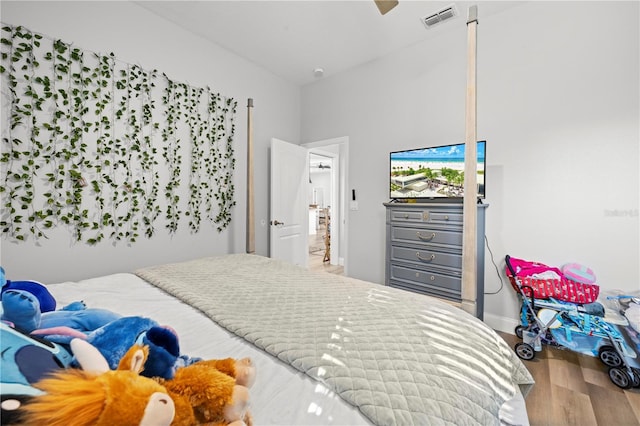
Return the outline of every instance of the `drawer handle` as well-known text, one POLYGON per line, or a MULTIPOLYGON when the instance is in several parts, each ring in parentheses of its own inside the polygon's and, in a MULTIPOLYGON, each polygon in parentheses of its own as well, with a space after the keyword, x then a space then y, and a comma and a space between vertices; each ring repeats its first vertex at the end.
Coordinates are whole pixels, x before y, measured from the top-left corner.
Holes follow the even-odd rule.
POLYGON ((416 232, 418 238, 421 240, 425 241, 429 241, 435 238, 436 234, 434 233, 433 233, 429 236, 425 236, 419 231, 416 232))
POLYGON ((428 258, 423 258, 420 253, 421 252, 417 252, 416 255, 417 258, 422 261, 427 261, 429 262, 434 260, 436 256, 434 255, 436 254, 430 254, 432 255, 428 258))

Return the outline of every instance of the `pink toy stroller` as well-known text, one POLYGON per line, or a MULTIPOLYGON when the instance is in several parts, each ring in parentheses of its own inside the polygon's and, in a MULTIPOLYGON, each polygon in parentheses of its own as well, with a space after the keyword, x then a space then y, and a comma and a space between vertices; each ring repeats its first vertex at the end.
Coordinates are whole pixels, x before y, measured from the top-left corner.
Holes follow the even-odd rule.
POLYGON ((613 383, 621 388, 640 387, 640 364, 637 353, 639 347, 627 333, 625 328, 604 320, 604 307, 596 301, 600 288, 595 284, 585 284, 570 280, 563 276, 560 280, 532 278, 523 274, 527 268, 517 268, 513 264, 529 265, 533 268, 549 268, 544 265, 513 258, 508 255, 505 258, 507 276, 521 300, 520 323, 515 330, 515 335, 524 340, 515 345, 514 350, 521 359, 530 360, 535 357, 535 352, 542 351, 542 343, 592 356, 597 356, 608 368, 608 374, 613 383))

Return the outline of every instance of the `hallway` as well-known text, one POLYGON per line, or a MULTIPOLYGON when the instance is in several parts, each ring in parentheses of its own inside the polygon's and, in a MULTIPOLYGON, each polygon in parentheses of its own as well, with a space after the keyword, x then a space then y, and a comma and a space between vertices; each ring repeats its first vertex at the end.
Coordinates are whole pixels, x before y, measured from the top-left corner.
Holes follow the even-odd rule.
POLYGON ((320 221, 316 234, 309 234, 309 269, 315 271, 323 271, 334 274, 343 275, 345 269, 340 265, 331 265, 329 261, 324 262, 325 252, 325 244, 324 239, 326 232, 326 225, 320 221))

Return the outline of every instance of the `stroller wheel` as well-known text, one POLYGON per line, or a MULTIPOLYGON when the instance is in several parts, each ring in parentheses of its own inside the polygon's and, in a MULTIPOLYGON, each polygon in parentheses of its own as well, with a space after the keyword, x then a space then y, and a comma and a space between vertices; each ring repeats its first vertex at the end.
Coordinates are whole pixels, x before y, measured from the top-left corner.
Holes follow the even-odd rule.
POLYGON ((523 326, 519 325, 517 327, 516 325, 514 332, 515 330, 515 335, 520 339, 524 338, 523 337, 523 332, 525 328, 523 326))
POLYGON ((517 343, 514 348, 515 351, 519 358, 523 359, 524 360, 530 360, 534 358, 535 354, 535 352, 532 346, 526 343, 517 343))
POLYGON ((633 375, 632 382, 632 386, 638 388, 640 388, 640 370, 635 368, 632 368, 632 377, 633 375))
POLYGON ((626 370, 618 367, 611 367, 608 372, 610 378, 613 383, 617 386, 623 389, 627 389, 631 388, 632 384, 632 379, 629 374, 626 370))
POLYGON ((623 364, 623 361, 613 346, 606 345, 599 348, 599 359, 606 365, 610 367, 618 367, 623 364))

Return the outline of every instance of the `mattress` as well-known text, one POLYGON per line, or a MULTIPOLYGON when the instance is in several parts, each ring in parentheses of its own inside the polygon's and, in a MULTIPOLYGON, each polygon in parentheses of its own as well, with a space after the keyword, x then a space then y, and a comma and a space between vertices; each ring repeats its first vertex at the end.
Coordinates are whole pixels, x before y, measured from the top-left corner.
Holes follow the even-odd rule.
POLYGON ((47 286, 61 307, 73 301, 83 300, 88 307, 98 307, 112 310, 125 316, 134 315, 147 316, 164 325, 170 325, 178 334, 182 353, 207 359, 238 358, 251 357, 257 368, 256 381, 251 389, 251 410, 255 425, 364 425, 371 424, 355 407, 351 406, 324 386, 220 327, 200 312, 151 285, 133 274, 122 273, 75 282, 65 282, 47 286))
MULTIPOLYGON (((257 380, 251 390, 251 409, 256 425, 332 425, 392 424, 397 422, 374 422, 358 408, 339 395, 334 386, 297 369, 242 337, 237 336, 214 322, 200 309, 195 308, 179 300, 134 274, 116 274, 82 281, 53 284, 49 288, 58 301, 59 306, 81 299, 90 307, 99 307, 113 310, 123 315, 136 315, 147 316, 174 328, 180 337, 181 350, 184 354, 206 358, 251 357, 258 368, 257 380)), ((528 424, 524 399, 517 388, 513 397, 505 402, 500 409, 500 422, 504 424, 528 424)), ((215 284, 211 284, 211 293, 215 293, 215 284)))

